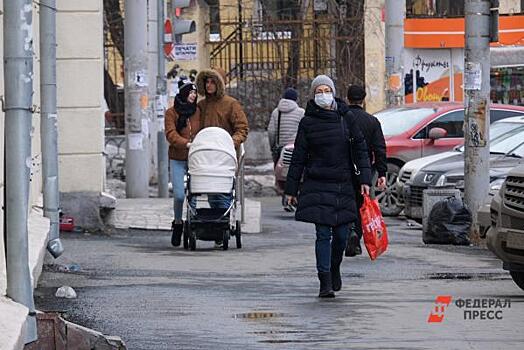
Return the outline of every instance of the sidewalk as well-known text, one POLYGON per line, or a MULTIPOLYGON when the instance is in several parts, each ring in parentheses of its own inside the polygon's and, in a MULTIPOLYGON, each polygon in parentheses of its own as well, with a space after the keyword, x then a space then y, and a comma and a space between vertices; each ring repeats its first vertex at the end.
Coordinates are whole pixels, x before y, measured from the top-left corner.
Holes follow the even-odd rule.
MULTIPOLYGON (((146 198, 144 199, 118 199, 115 209, 110 212, 105 224, 118 229, 127 229, 132 228, 150 230, 170 230, 173 217, 173 198, 146 198)), ((242 225, 242 231, 246 233, 261 233, 261 202, 246 198, 245 203, 245 219, 242 225)), ((186 217, 184 212, 183 217, 186 217)))
MULTIPOLYGON (((136 228, 150 230, 170 230, 173 217, 173 198, 149 198, 147 199, 118 199, 116 207, 108 216, 107 224, 115 228, 122 229, 136 228)), ((5 296, 6 290, 6 282, 5 259, 3 252, 4 247, 0 247, 0 350, 19 350, 24 348, 24 325, 28 311, 26 307, 13 301, 5 296)), ((44 217, 41 209, 33 208, 28 219, 29 245, 29 266, 33 288, 35 288, 42 270, 43 260, 46 253, 46 246, 49 230, 49 220, 44 217)), ((261 202, 253 200, 245 199, 245 222, 242 227, 244 233, 259 233, 261 229, 261 202)))

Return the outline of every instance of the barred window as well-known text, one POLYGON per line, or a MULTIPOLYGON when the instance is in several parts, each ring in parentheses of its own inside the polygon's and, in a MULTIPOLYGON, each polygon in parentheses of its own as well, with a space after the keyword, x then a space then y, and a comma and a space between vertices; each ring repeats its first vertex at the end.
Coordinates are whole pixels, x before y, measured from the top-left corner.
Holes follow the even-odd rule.
POLYGON ((419 17, 453 17, 464 16, 464 0, 406 0, 406 15, 408 18, 419 17))

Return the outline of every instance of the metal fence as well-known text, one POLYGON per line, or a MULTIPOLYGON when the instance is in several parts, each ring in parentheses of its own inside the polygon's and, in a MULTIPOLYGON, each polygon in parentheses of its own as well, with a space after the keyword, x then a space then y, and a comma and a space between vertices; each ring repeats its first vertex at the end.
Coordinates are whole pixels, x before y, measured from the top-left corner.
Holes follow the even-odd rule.
POLYGON ((308 97, 310 81, 318 74, 325 74, 333 78, 340 96, 344 94, 349 84, 356 83, 364 84, 364 43, 363 16, 347 16, 338 18, 328 17, 293 20, 260 21, 254 20, 220 22, 221 40, 207 42, 210 52, 211 67, 220 67, 227 72, 227 91, 242 102, 250 119, 251 126, 255 128, 265 128, 271 111, 275 108, 285 87, 296 87, 303 103, 308 97))

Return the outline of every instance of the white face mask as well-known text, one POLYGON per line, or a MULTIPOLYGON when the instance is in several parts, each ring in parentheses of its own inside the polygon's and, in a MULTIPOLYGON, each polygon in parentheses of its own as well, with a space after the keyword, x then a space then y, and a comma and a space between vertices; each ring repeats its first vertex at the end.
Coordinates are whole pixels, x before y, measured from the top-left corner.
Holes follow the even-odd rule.
POLYGON ((326 93, 319 93, 315 94, 315 102, 319 107, 327 109, 331 107, 333 102, 333 94, 330 92, 326 93))

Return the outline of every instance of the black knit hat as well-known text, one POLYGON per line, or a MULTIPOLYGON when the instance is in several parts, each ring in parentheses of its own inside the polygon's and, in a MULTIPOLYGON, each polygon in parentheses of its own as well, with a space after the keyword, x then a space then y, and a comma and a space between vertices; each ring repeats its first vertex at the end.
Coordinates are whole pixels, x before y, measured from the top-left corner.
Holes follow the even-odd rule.
POLYGON ((364 88, 362 86, 356 85, 350 85, 348 89, 347 97, 349 101, 356 101, 354 102, 362 101, 364 100, 366 96, 366 92, 364 88))
POLYGON ((187 99, 191 91, 196 91, 196 86, 189 80, 182 80, 182 79, 178 81, 179 92, 178 93, 180 100, 187 103, 187 99))
POLYGON ((297 101, 298 97, 298 94, 296 90, 292 88, 287 88, 284 93, 283 96, 284 99, 293 100, 293 101, 297 101))

